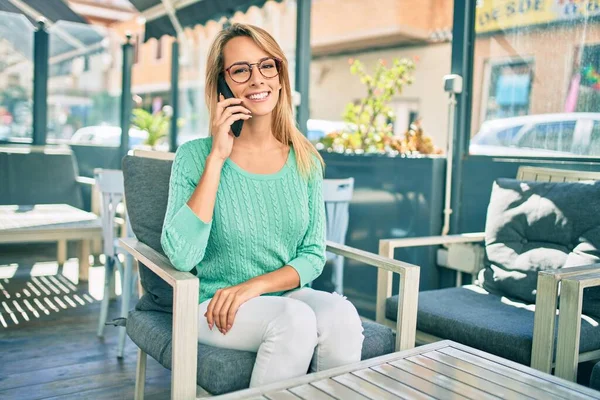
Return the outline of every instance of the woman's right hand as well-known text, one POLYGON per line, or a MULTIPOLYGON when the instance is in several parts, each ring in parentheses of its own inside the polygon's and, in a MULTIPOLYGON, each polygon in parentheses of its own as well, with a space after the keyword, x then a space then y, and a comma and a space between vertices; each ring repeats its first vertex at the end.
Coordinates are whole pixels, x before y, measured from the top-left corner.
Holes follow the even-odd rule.
POLYGON ((225 99, 220 93, 215 117, 212 123, 211 129, 213 140, 211 153, 223 161, 229 157, 232 151, 234 137, 231 131, 231 125, 238 120, 246 120, 251 118, 251 112, 246 108, 240 105, 243 100, 236 98, 225 99))

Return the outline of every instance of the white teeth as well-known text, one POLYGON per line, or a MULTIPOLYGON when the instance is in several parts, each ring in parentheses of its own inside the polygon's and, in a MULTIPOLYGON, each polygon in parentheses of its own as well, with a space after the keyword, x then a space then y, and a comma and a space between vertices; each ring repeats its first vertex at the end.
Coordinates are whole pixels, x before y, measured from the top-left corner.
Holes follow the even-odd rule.
POLYGON ((262 92, 264 93, 256 94, 248 96, 249 99, 256 100, 262 99, 267 97, 268 96, 268 92, 262 92))

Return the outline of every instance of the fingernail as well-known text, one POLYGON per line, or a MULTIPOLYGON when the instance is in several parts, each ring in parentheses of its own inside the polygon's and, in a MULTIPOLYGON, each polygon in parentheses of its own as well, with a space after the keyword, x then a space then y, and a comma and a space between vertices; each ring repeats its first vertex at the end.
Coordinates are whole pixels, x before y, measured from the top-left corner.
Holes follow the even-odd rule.
POLYGON ((231 329, 231 325, 228 325, 227 328, 227 330, 230 330, 231 329))

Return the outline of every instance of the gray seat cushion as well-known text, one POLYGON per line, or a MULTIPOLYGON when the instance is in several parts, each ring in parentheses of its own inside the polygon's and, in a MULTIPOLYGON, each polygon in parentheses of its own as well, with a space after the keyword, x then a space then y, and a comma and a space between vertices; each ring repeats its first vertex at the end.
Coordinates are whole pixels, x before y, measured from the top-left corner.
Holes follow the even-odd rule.
MULTIPOLYGON (((216 395, 247 388, 249 385, 256 354, 257 353, 219 348, 198 344, 198 355, 197 383, 212 394, 216 395)), ((135 344, 165 367, 171 369, 172 351, 171 337, 172 333, 172 314, 154 311, 141 311, 137 310, 129 313, 126 327, 127 333, 135 344)), ((365 340, 363 341, 362 359, 366 359, 394 352, 394 335, 391 329, 382 325, 370 322, 363 322, 365 340)))
MULTIPOLYGON (((480 273, 483 288, 492 293, 522 301, 528 304, 534 304, 537 284, 537 273, 542 270, 552 270, 596 263, 600 262, 600 182, 526 182, 501 178, 494 183, 490 201, 487 212, 485 233, 486 255, 485 269, 480 273)), ((586 290, 583 306, 583 313, 600 317, 600 287, 586 290)))
MULTIPOLYGON (((133 232, 138 240, 149 246, 156 251, 164 254, 161 244, 161 235, 167 204, 172 161, 153 159, 141 157, 127 156, 123 159, 124 184, 125 194, 127 201, 127 210, 133 232)), ((152 303, 151 308, 157 311, 172 312, 173 289, 153 272, 140 263, 139 273, 142 285, 147 295, 147 302, 152 303)))
POLYGON ((600 391, 600 362, 598 362, 594 367, 592 371, 590 382, 590 387, 592 388, 600 391))
MULTIPOLYGON (((526 365, 530 365, 534 315, 532 307, 526 309, 524 304, 502 302, 501 297, 486 292, 482 289, 473 286, 420 292, 419 299, 417 321, 417 330, 444 339, 449 339, 526 365)), ((600 319, 582 318, 580 352, 600 349, 600 319)), ((398 296, 387 299, 386 305, 386 317, 395 321, 398 302, 398 296)))

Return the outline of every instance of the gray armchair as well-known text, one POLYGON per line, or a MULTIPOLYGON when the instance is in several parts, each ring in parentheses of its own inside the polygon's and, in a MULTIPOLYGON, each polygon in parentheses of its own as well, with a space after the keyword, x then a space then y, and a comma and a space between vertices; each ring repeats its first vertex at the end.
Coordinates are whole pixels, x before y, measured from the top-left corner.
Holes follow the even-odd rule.
MULTIPOLYGON (((574 381, 578 363, 600 358, 600 288, 581 289, 579 301, 561 302, 562 317, 556 315, 560 282, 565 279, 581 280, 584 275, 600 273, 600 182, 582 183, 569 181, 600 179, 600 174, 525 167, 518 172, 521 180, 499 179, 494 184, 488 209, 485 233, 477 233, 424 238, 383 240, 380 244, 380 254, 393 258, 395 248, 429 245, 444 245, 439 252, 439 264, 464 272, 475 274, 480 270, 476 284, 422 292, 419 296, 417 320, 417 343, 426 343, 444 339, 450 339, 532 367, 550 374, 555 361, 557 375, 574 381), (568 304, 571 309, 579 304, 580 314, 562 310, 568 304)), ((393 321, 397 300, 389 291, 378 297, 377 321, 390 325, 393 321)))
MULTIPOLYGON (((121 243, 140 265, 139 272, 143 295, 133 311, 129 312, 126 324, 127 334, 138 347, 138 365, 136 379, 136 399, 143 399, 146 358, 148 354, 165 367, 172 370, 172 398, 181 399, 194 398, 197 391, 215 395, 248 388, 256 353, 224 349, 198 344, 197 334, 198 316, 197 309, 200 281, 194 274, 176 270, 162 252, 160 239, 167 202, 169 181, 174 154, 136 151, 133 156, 124 157, 123 166, 127 210, 136 239, 122 239, 121 243)), ((414 347, 416 326, 417 292, 419 276, 419 267, 334 243, 327 242, 327 251, 371 265, 389 272, 395 272, 401 274, 401 290, 403 294, 397 316, 398 323, 394 325, 398 333, 395 338, 391 328, 367 320, 363 322, 365 340, 363 344, 362 358, 366 359, 403 349, 414 347)))

